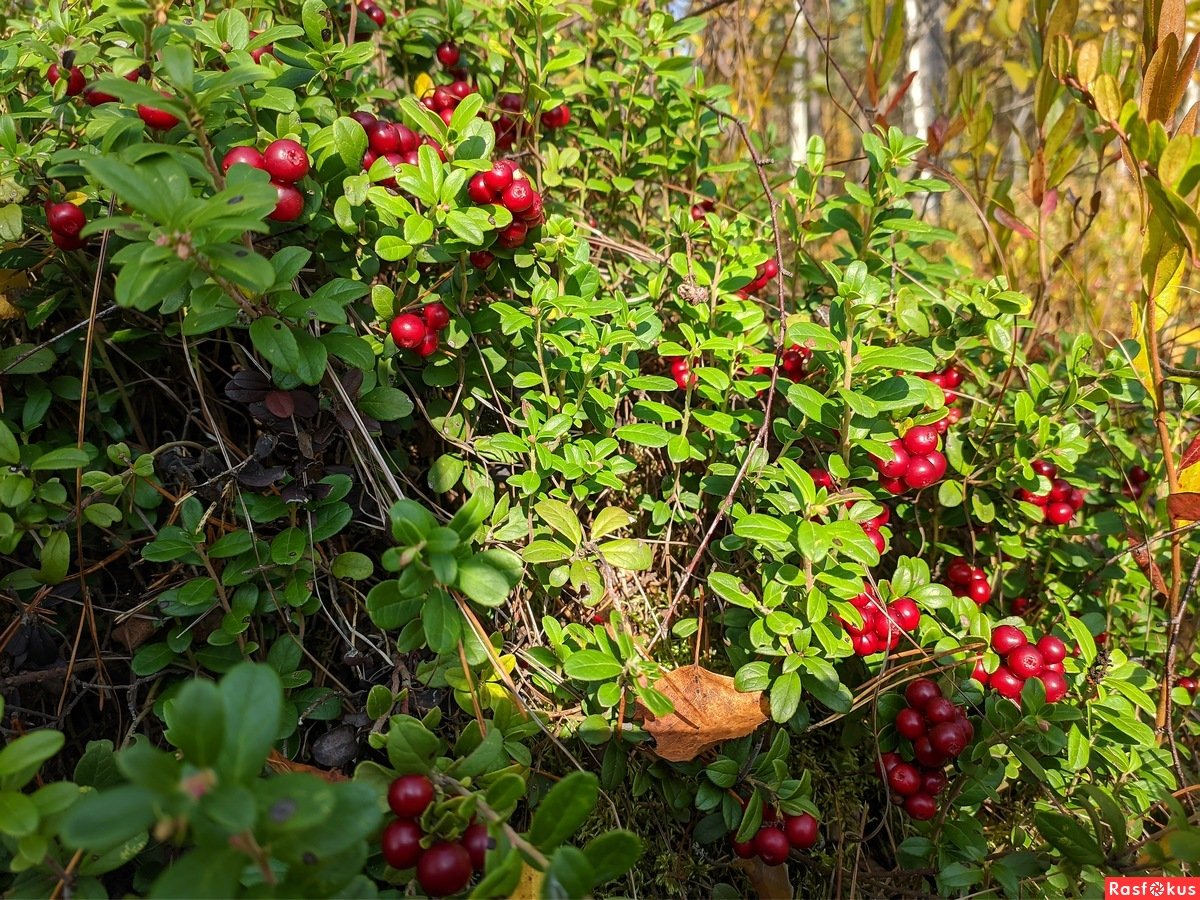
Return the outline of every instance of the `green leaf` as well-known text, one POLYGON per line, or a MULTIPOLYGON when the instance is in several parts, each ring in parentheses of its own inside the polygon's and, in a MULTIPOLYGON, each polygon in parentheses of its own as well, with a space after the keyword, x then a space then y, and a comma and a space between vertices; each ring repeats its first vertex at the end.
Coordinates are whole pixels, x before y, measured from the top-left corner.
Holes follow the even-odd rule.
POLYGON ((38 810, 32 799, 25 795, 14 791, 2 791, 0 795, 0 832, 10 836, 19 838, 32 833, 37 829, 39 818, 38 810))
POLYGON ((380 421, 391 421, 409 416, 413 411, 414 405, 411 399, 401 390, 387 386, 379 386, 370 391, 359 399, 359 408, 361 412, 380 421))
POLYGON ((1091 833, 1077 820, 1068 816, 1048 811, 1038 811, 1034 818, 1036 826, 1048 843, 1070 860, 1081 865, 1101 865, 1105 859, 1104 854, 1091 833))
POLYGON ((20 451, 14 434, 4 422, 0 420, 0 463, 17 464, 20 460, 20 451))
POLYGON ((333 141, 338 154, 347 169, 353 172, 359 171, 362 166, 363 157, 368 145, 368 139, 364 128, 356 121, 347 117, 340 117, 333 122, 333 141))
POLYGON ((737 536, 760 542, 766 542, 789 543, 794 531, 779 520, 767 515, 754 513, 742 517, 735 522, 733 531, 737 536))
POLYGON ((184 684, 180 691, 165 706, 164 712, 168 727, 166 737, 171 744, 182 751, 187 762, 201 768, 213 766, 217 761, 223 745, 225 712, 220 692, 213 682, 201 679, 194 679, 184 684))
POLYGON ((451 490, 458 482, 465 468, 465 463, 461 458, 452 454, 446 453, 439 457, 432 465, 428 477, 428 483, 431 489, 438 493, 445 493, 451 490))
POLYGON ((249 330, 251 340, 256 350, 272 365, 289 372, 295 371, 300 363, 300 351, 295 337, 290 328, 277 318, 270 316, 264 316, 251 323, 249 330))
POLYGON ((772 719, 780 723, 787 722, 795 713, 799 705, 801 694, 801 684, 799 675, 795 672, 790 672, 777 677, 770 688, 770 704, 772 719))
POLYGON ((150 887, 150 898, 168 898, 187 897, 196 900, 218 900, 236 896, 242 871, 247 858, 241 853, 226 847, 198 847, 171 862, 150 887))
POLYGON ((623 672, 624 666, 617 660, 605 653, 597 650, 581 650, 568 657, 564 665, 564 670, 569 677, 584 681, 600 681, 614 678, 623 672))
POLYGON ((66 739, 61 732, 47 729, 30 732, 12 741, 0 751, 0 788, 7 790, 22 788, 34 775, 43 763, 51 758, 61 750, 66 739))
POLYGON ((597 540, 607 534, 632 524, 635 518, 626 511, 618 507, 606 507, 597 514, 593 520, 590 530, 592 540, 597 540))
POLYGON ((650 568, 653 562, 653 556, 649 546, 640 540, 623 538, 609 541, 602 544, 597 549, 606 562, 617 568, 633 571, 642 571, 650 568))
POLYGON ((528 835, 529 840, 541 851, 548 852, 559 846, 584 823, 594 808, 599 795, 598 777, 588 772, 576 771, 566 776, 551 788, 535 811, 528 835))
POLYGON ((62 839, 68 846, 99 852, 124 843, 149 827, 154 821, 155 794, 147 788, 137 785, 123 785, 112 789, 85 794, 68 813, 61 830, 62 839))
POLYGON ((332 574, 337 578, 359 581, 366 580, 373 574, 374 566, 371 558, 364 554, 356 551, 345 551, 335 558, 331 568, 332 574))
POLYGON ((514 587, 519 583, 523 569, 521 559, 509 550, 500 547, 483 551, 458 563, 457 588, 473 601, 488 607, 499 607, 505 602, 514 587))
POLYGON ((548 498, 534 505, 534 509, 538 516, 555 531, 567 538, 572 546, 578 546, 582 540, 582 526, 577 516, 570 506, 560 501, 548 498))
POLYGON ((640 446, 652 448, 661 448, 667 446, 672 436, 667 430, 660 425, 649 423, 640 423, 622 426, 616 430, 616 438, 640 446))
POLYGON ((219 688, 225 712, 225 729, 221 751, 216 768, 228 780, 233 782, 246 781, 259 775, 279 730, 282 707, 282 686, 276 672, 264 664, 244 662, 231 669, 220 682, 219 688))
POLYGON ((72 447, 61 447, 41 455, 30 465, 30 471, 46 471, 83 468, 88 465, 90 458, 86 451, 72 447))

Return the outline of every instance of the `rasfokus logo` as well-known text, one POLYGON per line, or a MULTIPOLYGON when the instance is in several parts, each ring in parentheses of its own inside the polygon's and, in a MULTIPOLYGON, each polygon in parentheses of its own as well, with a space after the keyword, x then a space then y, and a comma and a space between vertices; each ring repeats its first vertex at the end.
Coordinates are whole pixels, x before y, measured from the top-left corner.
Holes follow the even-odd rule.
POLYGON ((1163 877, 1136 876, 1132 877, 1110 877, 1105 879, 1105 900, 1116 898, 1151 898, 1151 900, 1168 900, 1172 898, 1200 898, 1200 877, 1163 877))

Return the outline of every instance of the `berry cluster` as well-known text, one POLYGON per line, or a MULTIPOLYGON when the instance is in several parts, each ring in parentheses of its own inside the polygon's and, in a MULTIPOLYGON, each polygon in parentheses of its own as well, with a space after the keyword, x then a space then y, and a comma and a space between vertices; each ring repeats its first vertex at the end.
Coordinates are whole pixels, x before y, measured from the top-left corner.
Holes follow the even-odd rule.
POLYGON ((819 834, 819 822, 808 813, 793 816, 784 814, 781 822, 775 810, 767 809, 764 813, 762 826, 751 840, 743 842, 733 842, 734 853, 740 858, 747 859, 757 856, 769 867, 785 863, 792 850, 809 850, 816 844, 819 834))
POLYGON ((910 488, 918 490, 931 486, 942 478, 947 468, 946 458, 940 451, 940 437, 936 428, 924 424, 909 428, 902 438, 891 441, 889 445, 893 453, 892 458, 886 459, 872 456, 872 460, 880 474, 880 486, 892 494, 899 494, 910 488))
POLYGON ((901 597, 884 606, 871 586, 867 585, 864 592, 850 601, 859 611, 863 621, 862 626, 857 626, 835 614, 834 618, 842 625, 850 636, 854 652, 862 658, 886 649, 891 650, 898 646, 901 634, 915 632, 919 626, 921 615, 919 607, 911 598, 901 597))
POLYGON ((894 724, 898 735, 911 743, 913 760, 909 762, 898 752, 886 752, 877 763, 877 772, 893 792, 893 802, 902 806, 912 819, 930 820, 937 812, 936 797, 948 784, 944 769, 945 765, 962 754, 973 740, 974 730, 964 708, 945 698, 937 683, 927 678, 919 678, 908 684, 904 695, 907 706, 896 714, 894 724))
POLYGON ((960 557, 951 562, 947 569, 947 582, 954 596, 968 597, 980 606, 985 605, 992 597, 992 586, 987 572, 981 568, 972 566, 960 557))
POLYGON ((522 136, 524 121, 521 117, 523 109, 523 99, 519 94, 506 93, 499 96, 498 103, 501 111, 493 121, 495 136, 495 148, 500 151, 505 151, 511 148, 518 138, 522 136))
POLYGON ((1058 469, 1055 464, 1042 460, 1036 460, 1031 465, 1035 472, 1050 479, 1052 484, 1050 491, 1044 494, 1038 494, 1023 488, 1018 490, 1018 498, 1023 501, 1032 503, 1042 508, 1044 522, 1055 525, 1068 524, 1084 504, 1084 494, 1080 489, 1073 487, 1065 480, 1057 477, 1058 469))
POLYGON ((670 365, 670 370, 673 378, 679 390, 685 390, 698 384, 698 379, 694 372, 691 371, 689 358, 685 357, 678 357, 673 359, 670 365))
MULTIPOLYGON (((368 171, 378 158, 383 158, 393 167, 404 163, 416 165, 419 160, 417 151, 422 143, 428 143, 442 156, 441 148, 431 139, 424 139, 403 123, 393 123, 378 118, 368 111, 356 111, 349 116, 362 126, 368 138, 368 148, 364 154, 362 162, 363 171, 368 171)), ((393 177, 378 182, 387 189, 395 190, 397 185, 393 177)))
POLYGON ((919 377, 930 382, 943 389, 944 393, 944 401, 947 406, 951 406, 957 403, 959 396, 956 389, 961 385, 963 378, 962 370, 958 369, 954 364, 950 364, 940 372, 920 373, 919 377))
POLYGON ((1047 701, 1053 703, 1065 698, 1068 689, 1063 673, 1063 664, 1067 651, 1064 642, 1052 634, 1043 635, 1035 644, 1031 644, 1024 633, 1013 625, 1001 625, 993 629, 991 647, 1002 659, 1000 666, 989 675, 981 659, 977 661, 972 677, 984 686, 991 685, 1001 696, 1017 701, 1027 678, 1041 678, 1047 701))
POLYGON ((387 17, 386 12, 371 0, 359 0, 357 6, 360 13, 370 19, 378 28, 382 28, 386 21, 387 17))
POLYGON ((46 202, 45 208, 48 227, 50 228, 52 241, 62 250, 78 250, 85 246, 87 240, 80 238, 79 233, 87 222, 86 215, 81 208, 70 202, 60 202, 56 203, 46 202))
POLYGON ((441 118, 448 126, 455 110, 460 102, 476 90, 468 81, 459 79, 448 85, 436 87, 420 100, 422 104, 441 118))
POLYGON ((421 316, 411 313, 403 313, 392 320, 389 331, 398 347, 412 350, 422 357, 428 357, 438 349, 440 332, 449 324, 451 316, 448 309, 440 301, 424 305, 421 316))
POLYGON ((765 287, 767 283, 779 274, 779 263, 774 259, 769 259, 757 266, 755 278, 748 284, 737 291, 738 296, 745 299, 765 287))
POLYGON ((443 897, 458 893, 469 883, 473 872, 482 870, 491 840, 484 825, 472 823, 455 842, 440 840, 425 849, 421 842, 427 836, 418 820, 432 804, 434 796, 433 785, 426 776, 411 774, 393 780, 388 791, 388 805, 397 817, 386 826, 381 837, 382 854, 388 865, 399 870, 416 867, 418 883, 423 891, 432 897, 443 897))
POLYGON ((252 146, 237 146, 227 152, 222 161, 222 169, 226 174, 234 165, 245 165, 265 171, 271 176, 271 182, 277 192, 277 203, 269 218, 282 222, 296 220, 304 210, 305 197, 294 185, 309 172, 310 162, 304 147, 296 141, 289 139, 279 139, 270 143, 262 153, 252 146))
MULTIPOLYGON (((812 357, 812 352, 810 348, 794 344, 780 355, 779 372, 794 384, 803 380, 807 374, 807 367, 812 357)), ((753 371, 753 375, 770 375, 771 369, 765 366, 758 366, 753 371)), ((759 397, 764 392, 765 388, 758 391, 759 397)))
POLYGON ((497 234, 497 244, 510 250, 524 245, 529 231, 546 222, 542 196, 516 164, 509 160, 495 160, 490 171, 478 173, 468 182, 468 193, 472 201, 482 205, 500 203, 513 215, 513 221, 497 234))
POLYGON ((1147 483, 1150 479, 1150 473, 1143 467, 1136 464, 1129 468, 1126 474, 1126 482, 1123 487, 1123 492, 1126 497, 1137 500, 1142 497, 1147 483))

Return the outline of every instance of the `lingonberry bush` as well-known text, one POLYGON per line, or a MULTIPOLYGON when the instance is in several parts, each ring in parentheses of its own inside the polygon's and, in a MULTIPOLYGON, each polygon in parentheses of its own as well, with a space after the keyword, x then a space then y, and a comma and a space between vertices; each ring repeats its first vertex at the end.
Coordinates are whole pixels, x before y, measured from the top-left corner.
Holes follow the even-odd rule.
MULTIPOLYGON (((180 6, 38 4, 7 23, 0 58, 0 316, 0 537, 6 746, 0 752, 0 884, 13 896, 705 895, 867 893, 1097 894, 1105 874, 1181 870, 1200 861, 1193 803, 1195 557, 1195 375, 1163 347, 1160 327, 1197 245, 1195 115, 1174 121, 1194 56, 1183 56, 1182 4, 1151 4, 1141 47, 1074 45, 1072 4, 1040 2, 1034 42, 1044 56, 1047 104, 1084 122, 1097 157, 1120 153, 1138 189, 1145 281, 1129 339, 1103 347, 1084 334, 1041 332, 1043 295, 947 255, 957 236, 922 212, 962 190, 934 160, 945 133, 913 137, 875 116, 854 159, 833 162, 816 136, 798 162, 749 127, 692 64, 690 43, 705 24, 654 3, 442 2, 414 6, 312 1, 180 6)), ((868 43, 883 48, 885 3, 866 3, 868 43)))

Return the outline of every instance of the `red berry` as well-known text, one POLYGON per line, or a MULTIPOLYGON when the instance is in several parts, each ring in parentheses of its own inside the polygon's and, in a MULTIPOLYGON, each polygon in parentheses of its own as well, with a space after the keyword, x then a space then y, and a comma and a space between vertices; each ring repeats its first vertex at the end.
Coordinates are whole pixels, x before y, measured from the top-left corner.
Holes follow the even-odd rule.
POLYGON ((1198 684, 1195 678, 1188 676, 1178 678, 1177 685, 1185 690, 1193 697, 1197 694, 1198 684))
POLYGON ((897 713, 895 720, 895 726, 898 734, 907 740, 914 741, 926 733, 926 721, 919 711, 910 708, 906 708, 897 713))
POLYGON ((570 122, 570 108, 564 103, 553 109, 543 113, 541 117, 541 122, 543 126, 549 130, 552 130, 564 127, 570 122))
POLYGON ((439 331, 445 328, 449 323, 451 318, 449 310, 441 302, 433 302, 425 305, 422 311, 422 314, 426 324, 429 328, 439 331))
POLYGON ((910 463, 909 455, 900 440, 894 440, 889 443, 894 455, 890 460, 872 456, 872 460, 880 474, 887 478, 899 478, 905 475, 910 463))
POLYGON ((732 843, 733 850, 736 856, 742 859, 750 859, 756 854, 753 839, 749 841, 732 843))
POLYGON ((951 363, 942 373, 944 384, 946 388, 954 389, 960 386, 963 379, 963 372, 951 363))
MULTIPOLYGON (((261 47, 250 49, 248 51, 252 59, 255 64, 260 64, 263 55, 273 55, 273 44, 269 43, 261 47)), ((255 36, 252 33, 251 37, 255 36)))
POLYGON ((283 222, 293 221, 302 214, 304 206, 304 196, 291 184, 285 184, 277 182, 272 182, 277 192, 277 202, 274 210, 269 215, 270 219, 283 222))
POLYGON ((879 481, 880 488, 895 496, 904 493, 907 487, 903 480, 897 477, 881 477, 879 481))
POLYGON ((1103 646, 1107 643, 1108 637, 1107 632, 1101 632, 1094 637, 1094 643, 1098 646, 1103 646))
POLYGON ((308 173, 310 166, 307 154, 302 145, 292 139, 278 139, 269 144, 263 153, 266 169, 275 181, 291 184, 301 179, 308 173))
POLYGON ((928 457, 911 457, 903 478, 906 485, 916 491, 933 485, 940 477, 937 465, 928 457))
POLYGON ((1064 642, 1054 635, 1049 634, 1041 636, 1036 645, 1041 654, 1043 659, 1047 664, 1060 663, 1065 659, 1067 652, 1064 642))
POLYGON ((77 236, 87 221, 85 213, 75 204, 67 202, 47 204, 46 209, 47 224, 52 231, 62 235, 77 236))
POLYGON ((755 850, 764 863, 769 866, 779 865, 786 862, 791 849, 791 845, 782 829, 775 827, 769 827, 763 826, 758 832, 753 840, 755 850))
POLYGON ((373 127, 378 120, 376 116, 368 111, 363 111, 359 110, 349 114, 349 117, 360 124, 365 131, 373 127))
POLYGON ((981 685, 986 687, 989 683, 990 677, 982 658, 976 660, 974 669, 970 678, 977 681, 981 685))
POLYGON ((115 96, 98 90, 93 86, 85 89, 83 95, 85 102, 89 105, 95 107, 106 103, 115 102, 119 99, 115 96))
POLYGON ((1013 650, 1028 643, 1024 633, 1014 626, 1010 625, 1000 625, 993 630, 991 644, 993 650, 1002 656, 1006 656, 1013 650))
POLYGON ((1150 480, 1150 474, 1146 469, 1139 465, 1134 465, 1128 471, 1128 478, 1133 484, 1138 485, 1144 484, 1150 480))
POLYGON ((909 796, 920 790, 921 778, 917 769, 909 763, 901 762, 892 768, 888 773, 887 783, 891 789, 902 796, 909 796))
POLYGON ((410 819, 395 819, 386 827, 381 837, 381 848, 386 864, 397 869, 407 869, 416 865, 423 852, 420 841, 424 833, 418 824, 410 819))
POLYGON ((139 116, 148 127, 154 130, 167 131, 179 123, 179 119, 174 115, 162 109, 139 104, 137 110, 139 116))
POLYGON ((1002 665, 991 675, 990 683, 1000 695, 1009 699, 1019 698, 1025 680, 1016 676, 1006 666, 1002 665))
POLYGON ((948 785, 948 780, 943 772, 935 770, 929 770, 922 773, 921 786, 921 793, 927 794, 931 796, 936 796, 948 785))
POLYGON ((1069 523, 1074 516, 1075 510, 1069 503, 1063 502, 1049 502, 1044 509, 1044 520, 1050 524, 1055 525, 1063 525, 1069 523))
POLYGON ((455 97, 461 100, 476 90, 466 80, 457 80, 450 85, 448 89, 455 97))
POLYGON ((502 193, 501 198, 503 205, 512 213, 519 213, 528 209, 534 202, 534 190, 527 180, 514 180, 502 193))
POLYGON ((965 595, 977 604, 981 606, 989 601, 991 595, 991 586, 988 581, 981 579, 974 579, 966 586, 965 595))
POLYGON ((895 766, 904 761, 898 753, 889 751, 882 754, 883 755, 875 760, 875 770, 877 775, 881 778, 895 766))
POLYGON ((1059 478, 1054 478, 1048 497, 1051 502, 1066 502, 1069 498, 1072 487, 1065 479, 1059 478))
POLYGON ((1068 691, 1068 687, 1064 677, 1061 673, 1052 671, 1044 671, 1040 676, 1046 696, 1047 702, 1054 703, 1063 699, 1066 695, 1068 691))
POLYGON ((1044 661, 1041 653, 1033 645, 1025 644, 1013 650, 1007 655, 1006 664, 1013 674, 1020 678, 1028 678, 1040 675, 1044 668, 1044 661))
POLYGON ((76 235, 65 234, 60 232, 52 231, 51 238, 54 244, 63 250, 71 251, 80 249, 86 245, 86 240, 80 238, 76 235))
POLYGON ((957 709, 954 703, 945 697, 938 696, 930 699, 921 710, 927 722, 931 725, 953 721, 956 717, 957 709))
POLYGON ((936 430, 930 426, 914 426, 907 431, 903 439, 905 448, 912 456, 924 456, 937 449, 939 440, 936 430))
POLYGON ((1058 469, 1056 465, 1051 462, 1043 460, 1036 460, 1031 463, 1031 467, 1035 473, 1042 475, 1050 479, 1054 479, 1057 475, 1058 469))
POLYGON ((240 164, 249 166, 254 169, 265 170, 267 169, 263 155, 255 148, 251 146, 239 146, 233 148, 226 153, 222 160, 221 166, 224 173, 228 173, 232 166, 240 164))
POLYGON ((455 43, 451 41, 446 41, 439 45, 436 51, 437 59, 444 67, 451 68, 458 64, 460 57, 460 53, 459 49, 455 43))
POLYGON ((936 801, 926 793, 915 793, 905 799, 904 806, 905 810, 911 818, 921 821, 932 819, 937 810, 936 801))
POLYGON ((424 358, 429 356, 436 352, 439 347, 440 343, 439 333, 434 330, 429 330, 418 346, 414 349, 417 354, 424 358))
POLYGON ((401 817, 416 818, 422 815, 433 800, 434 792, 432 783, 426 776, 417 774, 408 774, 393 780, 388 791, 388 803, 393 813, 401 817))
POLYGON ((1028 609, 1029 609, 1030 603, 1027 598, 1019 597, 1011 601, 1010 608, 1014 615, 1023 616, 1028 609))
POLYGON ((863 657, 872 655, 878 652, 880 648, 878 640, 873 633, 866 632, 851 636, 853 648, 856 654, 863 657))
POLYGON ((505 160, 498 160, 493 162, 492 169, 482 174, 487 185, 494 194, 499 195, 513 183, 513 165, 505 160))
POLYGON ((824 469, 815 468, 807 471, 813 480, 815 487, 819 488, 823 488, 830 491, 834 490, 835 486, 831 475, 824 469))
MULTIPOLYGON (((68 72, 66 96, 75 96, 82 92, 86 83, 85 77, 80 67, 74 66, 68 72)), ((52 86, 56 84, 61 76, 60 67, 56 64, 52 64, 47 73, 47 79, 52 86)))
POLYGON ((485 270, 491 266, 495 260, 494 254, 485 250, 472 252, 469 256, 469 260, 472 266, 477 269, 485 270))
POLYGON ((913 742, 914 756, 919 764, 927 768, 939 768, 945 764, 946 758, 934 749, 928 736, 924 736, 913 742))
POLYGON ((903 597, 892 602, 888 607, 888 612, 892 619, 906 632, 911 632, 918 627, 920 619, 920 611, 916 603, 911 598, 903 597))
POLYGON ((951 583, 965 585, 971 581, 972 568, 964 559, 955 559, 949 565, 947 569, 947 578, 951 583))
POLYGON ((391 152, 401 152, 401 140, 399 130, 392 124, 378 119, 374 124, 365 128, 371 150, 380 155, 391 152))
POLYGON ((934 483, 942 479, 947 469, 947 461, 945 456, 939 451, 935 450, 927 454, 925 459, 932 467, 931 477, 934 483))
POLYGON ((374 151, 367 149, 364 153, 362 161, 362 167, 363 171, 368 171, 374 163, 379 157, 374 151))
POLYGON ((515 220, 499 232, 497 240, 500 246, 510 249, 513 249, 523 245, 528 233, 528 226, 515 220))
POLYGON ((469 883, 472 873, 472 861, 469 853, 461 844, 454 842, 439 842, 430 847, 421 857, 417 864, 417 879, 421 889, 431 896, 440 897, 448 896, 459 892, 469 883))
POLYGON ((489 835, 486 827, 478 822, 469 826, 464 832, 461 838, 461 842, 471 858, 472 867, 477 871, 482 871, 485 866, 486 853, 494 845, 494 841, 489 835))
POLYGON ((784 824, 784 832, 792 848, 800 850, 808 850, 816 844, 819 834, 819 825, 816 819, 808 813, 803 813, 797 816, 786 816, 784 824))
POLYGON ((886 540, 877 529, 863 524, 863 531, 874 546, 878 553, 882 555, 886 550, 887 545, 886 540))
POLYGON ((965 750, 968 740, 966 733, 956 721, 938 723, 929 732, 930 747, 936 752, 950 758, 956 758, 965 750))
POLYGON ((923 711, 929 702, 942 697, 941 689, 933 680, 926 678, 918 678, 908 684, 905 690, 905 699, 909 707, 915 710, 923 711))
POLYGON ((428 330, 423 320, 415 314, 405 313, 394 318, 390 327, 390 332, 396 345, 403 348, 414 349, 418 347, 425 338, 428 330))
POLYGON ((521 95, 507 93, 500 96, 498 102, 501 109, 510 112, 520 112, 523 108, 523 100, 521 95))
POLYGON ((471 178, 468 184, 468 195, 473 202, 477 204, 487 204, 494 203, 496 198, 495 193, 489 185, 484 173, 478 173, 471 178))

